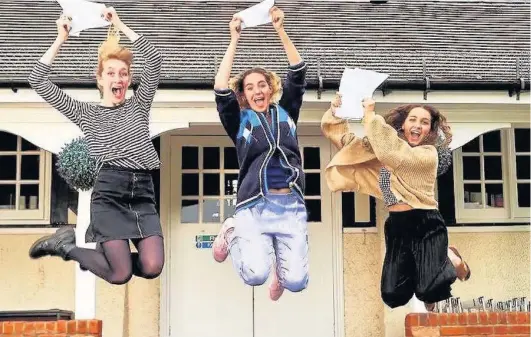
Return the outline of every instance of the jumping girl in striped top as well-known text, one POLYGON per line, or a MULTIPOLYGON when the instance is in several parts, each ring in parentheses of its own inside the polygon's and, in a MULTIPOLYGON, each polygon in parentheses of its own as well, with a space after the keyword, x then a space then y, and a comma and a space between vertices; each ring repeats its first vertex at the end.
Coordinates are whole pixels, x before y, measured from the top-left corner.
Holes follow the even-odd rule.
POLYGON ((91 197, 90 225, 86 233, 86 242, 98 242, 98 250, 76 247, 74 230, 70 227, 62 227, 54 234, 37 240, 30 249, 30 257, 39 258, 48 255, 79 262, 82 268, 90 271, 112 284, 125 284, 134 275, 145 278, 155 278, 161 273, 164 262, 163 238, 159 217, 155 207, 155 197, 151 171, 159 167, 160 163, 149 133, 149 121, 151 105, 158 86, 162 61, 161 53, 144 37, 137 34, 122 22, 113 7, 103 10, 102 16, 112 23, 111 29, 115 30, 100 47, 97 74, 97 83, 102 99, 101 104, 91 104, 76 100, 67 95, 48 79, 52 63, 60 48, 69 36, 71 18, 63 16, 57 21, 58 35, 56 40, 35 66, 29 80, 32 87, 42 98, 79 127, 83 131, 90 153, 98 163, 99 171, 91 197), (144 56, 145 62, 139 86, 132 97, 126 99, 126 92, 132 81, 131 67, 133 55, 131 51, 119 45, 119 31, 123 32, 133 43, 134 48, 144 56), (136 246, 138 253, 131 254, 129 240, 136 246))

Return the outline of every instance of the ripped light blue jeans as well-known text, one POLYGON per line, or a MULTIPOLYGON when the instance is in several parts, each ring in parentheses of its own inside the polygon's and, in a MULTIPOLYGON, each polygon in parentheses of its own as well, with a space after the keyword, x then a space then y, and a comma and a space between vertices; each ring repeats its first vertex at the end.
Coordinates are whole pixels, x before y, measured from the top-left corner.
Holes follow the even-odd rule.
POLYGON ((251 207, 238 211, 234 216, 234 229, 229 238, 229 252, 235 269, 246 284, 256 286, 264 284, 270 273, 274 260, 276 260, 276 270, 281 285, 286 289, 293 292, 299 292, 306 288, 308 283, 308 251, 307 214, 305 205, 294 193, 288 194, 268 194, 260 201, 251 207))

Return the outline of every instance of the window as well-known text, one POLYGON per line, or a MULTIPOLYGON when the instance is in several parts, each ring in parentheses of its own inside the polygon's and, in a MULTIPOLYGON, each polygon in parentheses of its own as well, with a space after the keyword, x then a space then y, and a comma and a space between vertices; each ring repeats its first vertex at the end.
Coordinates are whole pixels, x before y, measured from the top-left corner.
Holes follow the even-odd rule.
POLYGON ((512 130, 511 137, 514 141, 514 148, 515 160, 511 160, 512 169, 514 169, 516 179, 511 187, 516 191, 517 198, 514 204, 514 213, 515 217, 524 218, 529 218, 531 209, 530 206, 530 185, 531 181, 530 172, 530 160, 531 156, 530 143, 530 128, 516 128, 512 130))
MULTIPOLYGON (((236 206, 236 198, 239 168, 236 150, 232 144, 225 146, 202 146, 199 141, 194 144, 181 146, 181 204, 180 219, 181 223, 220 223, 234 214, 236 206)), ((320 148, 313 146, 302 146, 301 151, 303 168, 305 173, 306 183, 305 201, 308 214, 308 222, 322 222, 321 210, 322 202, 321 186, 322 182, 322 170, 320 160, 320 148)))
POLYGON ((343 228, 359 228, 376 227, 376 199, 365 194, 349 192, 341 192, 342 204, 342 224, 343 228))
POLYGON ((457 223, 529 222, 529 160, 530 156, 529 145, 529 128, 515 128, 517 129, 491 131, 472 140, 454 153, 454 180, 456 217, 457 223))
POLYGON ((49 219, 50 184, 45 182, 50 182, 51 168, 51 154, 35 146, 19 136, 4 132, 0 132, 0 224, 35 224, 46 223, 49 219))

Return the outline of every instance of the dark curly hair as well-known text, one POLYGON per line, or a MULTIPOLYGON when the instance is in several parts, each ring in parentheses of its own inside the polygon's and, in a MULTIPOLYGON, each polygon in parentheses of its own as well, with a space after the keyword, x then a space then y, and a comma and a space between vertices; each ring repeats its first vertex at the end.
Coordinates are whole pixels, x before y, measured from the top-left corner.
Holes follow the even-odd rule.
MULTIPOLYGON (((431 126, 429 134, 427 135, 419 145, 433 145, 437 147, 448 147, 452 140, 452 134, 451 129, 447 122, 446 117, 442 114, 434 107, 430 105, 416 104, 408 104, 397 107, 391 110, 386 114, 384 116, 386 123, 392 126, 397 132, 399 137, 404 140, 407 141, 402 129, 402 126, 412 109, 421 108, 429 112, 431 117, 431 126)), ((364 137, 363 142, 366 147, 370 149, 370 144, 367 138, 364 137)))

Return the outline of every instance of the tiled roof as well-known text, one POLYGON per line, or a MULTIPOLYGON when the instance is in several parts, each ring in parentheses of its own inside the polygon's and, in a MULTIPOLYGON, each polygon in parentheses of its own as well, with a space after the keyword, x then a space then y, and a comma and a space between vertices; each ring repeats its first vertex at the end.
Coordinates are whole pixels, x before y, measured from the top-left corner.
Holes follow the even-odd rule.
MULTIPOLYGON (((389 73, 392 80, 423 80, 423 58, 427 75, 433 78, 472 80, 516 80, 517 59, 520 59, 520 77, 529 78, 530 32, 530 14, 529 1, 514 0, 500 1, 451 1, 390 0, 387 4, 375 4, 347 1, 306 1, 282 0, 275 3, 286 12, 286 30, 310 66, 308 78, 315 82, 319 66, 324 80, 339 80, 345 66, 358 67, 389 73)), ((144 34, 162 50, 164 57, 162 81, 204 82, 213 80, 216 68, 216 60, 220 62, 229 41, 228 23, 234 13, 252 5, 258 1, 228 1, 114 0, 105 3, 116 8, 123 21, 136 31, 144 34)), ((56 36, 55 21, 61 13, 61 7, 54 1, 32 0, 0 0, 0 82, 25 81, 35 61, 44 53, 56 36)), ((93 83, 98 47, 107 32, 103 28, 81 33, 81 37, 72 37, 63 48, 54 65, 53 81, 73 81, 77 83, 93 83)), ((287 62, 283 49, 271 25, 244 30, 235 62, 234 71, 257 65, 264 66, 284 74, 287 62)), ((133 71, 142 65, 140 57, 133 71)))

